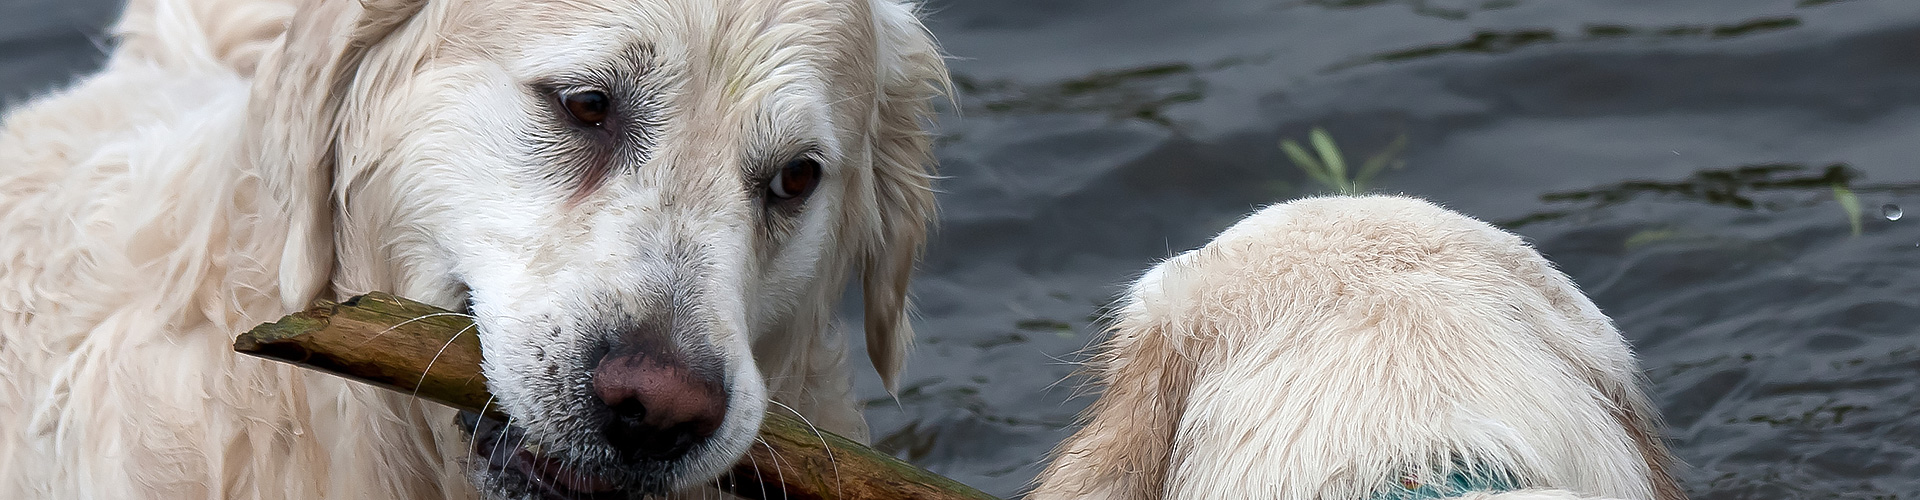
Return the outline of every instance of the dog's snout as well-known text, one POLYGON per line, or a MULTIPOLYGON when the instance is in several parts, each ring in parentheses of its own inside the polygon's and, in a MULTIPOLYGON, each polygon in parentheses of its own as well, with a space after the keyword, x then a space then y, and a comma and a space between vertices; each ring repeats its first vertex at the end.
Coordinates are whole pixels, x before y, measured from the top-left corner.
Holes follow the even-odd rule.
POLYGON ((630 460, 669 460, 683 455, 695 445, 713 435, 724 421, 727 405, 726 393, 719 377, 692 368, 677 355, 641 352, 609 355, 602 359, 593 374, 593 390, 611 413, 604 431, 608 442, 630 460))

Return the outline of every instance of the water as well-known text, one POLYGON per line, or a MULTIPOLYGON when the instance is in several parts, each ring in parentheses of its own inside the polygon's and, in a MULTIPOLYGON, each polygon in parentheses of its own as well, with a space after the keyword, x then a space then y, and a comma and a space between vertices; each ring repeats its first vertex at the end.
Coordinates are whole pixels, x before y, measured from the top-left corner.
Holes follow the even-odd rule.
POLYGON ((1884 218, 1890 221, 1896 221, 1903 217, 1903 212, 1899 206, 1894 204, 1887 204, 1882 206, 1882 214, 1884 218))
MULTIPOLYGON (((1920 226, 1848 214, 1833 197, 1842 190, 1872 204, 1920 204, 1920 9, 1910 0, 1359 0, 1165 2, 1155 0, 945 0, 932 3, 930 26, 952 55, 960 104, 941 123, 942 223, 916 285, 922 336, 896 404, 869 373, 856 373, 880 447, 1003 497, 1017 493, 1087 401, 1070 375, 1079 351, 1099 333, 1094 319, 1121 285, 1157 259, 1194 246, 1261 204, 1330 190, 1307 176, 1278 144, 1290 138, 1318 160, 1310 130, 1323 127, 1351 169, 1404 140, 1364 189, 1421 195, 1523 234, 1578 281, 1637 347, 1696 498, 1914 497, 1920 486, 1920 226)), ((0 9, 0 96, 19 97, 99 58, 88 40, 114 9, 99 1, 27 0, 29 6, 0 9)))

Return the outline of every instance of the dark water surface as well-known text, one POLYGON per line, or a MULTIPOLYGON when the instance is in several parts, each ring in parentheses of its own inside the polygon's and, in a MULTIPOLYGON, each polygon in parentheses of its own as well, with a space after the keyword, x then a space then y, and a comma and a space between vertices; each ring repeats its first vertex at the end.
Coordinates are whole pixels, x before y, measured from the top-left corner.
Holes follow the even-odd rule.
MULTIPOLYGON (((1277 143, 1323 126, 1355 165, 1404 137, 1404 149, 1369 188, 1425 196, 1526 235, 1585 288, 1640 350, 1696 498, 1915 498, 1920 491, 1920 215, 1891 221, 1881 215, 1886 203, 1920 211, 1920 0, 1341 0, 1172 2, 1153 0, 946 0, 930 5, 930 27, 952 55, 960 107, 942 122, 943 221, 917 287, 922 340, 896 404, 864 370, 858 376, 880 447, 1001 496, 1016 495, 1089 398, 1074 398, 1073 361, 1098 332, 1093 318, 1124 282, 1162 256, 1193 247, 1261 204, 1328 191, 1292 164, 1277 143), (1837 198, 1857 199, 1857 220, 1837 198)), ((97 34, 113 13, 112 1, 12 0, 0 6, 0 96, 17 99, 98 61, 97 34)))

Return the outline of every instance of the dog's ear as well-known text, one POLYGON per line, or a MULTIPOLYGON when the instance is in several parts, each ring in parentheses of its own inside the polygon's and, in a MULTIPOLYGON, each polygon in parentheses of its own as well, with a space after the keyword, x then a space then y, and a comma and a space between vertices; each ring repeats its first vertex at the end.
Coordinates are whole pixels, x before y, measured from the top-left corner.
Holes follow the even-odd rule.
POLYGON ((908 285, 912 271, 926 240, 928 227, 934 214, 932 138, 926 127, 932 115, 931 100, 950 87, 944 63, 930 34, 920 23, 913 5, 893 0, 871 1, 875 29, 877 90, 875 114, 871 130, 872 196, 875 210, 865 215, 876 219, 858 227, 869 229, 863 251, 862 276, 867 346, 871 361, 889 392, 895 390, 913 335, 908 319, 908 285))
POLYGON ((1178 256, 1156 266, 1138 281, 1114 309, 1106 338, 1096 345, 1082 372, 1104 391, 1078 418, 1079 430, 1056 446, 1045 469, 1035 478, 1027 499, 1040 500, 1095 498, 1122 500, 1159 499, 1165 494, 1169 467, 1174 465, 1176 432, 1187 409, 1198 367, 1194 361, 1206 346, 1193 331, 1197 319, 1191 312, 1176 310, 1171 304, 1187 303, 1194 272, 1178 256))
POLYGON ((359 69, 368 52, 421 9, 427 0, 309 0, 293 17, 281 39, 280 49, 262 62, 251 95, 248 112, 248 157, 259 176, 261 224, 284 224, 287 233, 278 264, 267 271, 279 273, 278 291, 285 309, 299 309, 323 293, 331 275, 334 258, 332 199, 338 133, 343 125, 341 115, 347 91, 356 78, 364 78, 359 69))

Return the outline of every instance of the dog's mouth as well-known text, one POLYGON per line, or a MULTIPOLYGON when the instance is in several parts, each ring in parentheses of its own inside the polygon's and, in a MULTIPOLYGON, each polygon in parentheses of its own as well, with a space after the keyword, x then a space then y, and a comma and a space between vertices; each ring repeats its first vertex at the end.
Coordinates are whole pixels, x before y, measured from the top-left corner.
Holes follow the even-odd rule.
MULTIPOLYGON (((687 480, 715 476, 733 463, 727 454, 743 454, 752 434, 724 434, 734 397, 718 357, 705 358, 685 354, 702 350, 630 345, 604 341, 585 347, 586 352, 527 368, 545 375, 529 381, 520 389, 544 395, 513 419, 486 417, 474 412, 461 412, 455 424, 470 437, 467 469, 474 485, 491 497, 519 500, 629 499, 690 486, 687 480)), ((474 304, 471 298, 462 302, 462 313, 473 315, 474 304)), ((608 330, 629 339, 645 337, 617 329, 608 330)), ((741 413, 759 415, 758 406, 741 413)), ((743 423, 750 429, 758 424, 756 420, 743 423)), ((642 326, 619 324, 623 328, 638 329, 642 326)))
MULTIPOLYGON (((622 483, 585 467, 570 465, 568 460, 538 452, 537 447, 526 446, 527 438, 524 429, 466 411, 460 411, 457 420, 458 426, 469 433, 473 463, 485 483, 480 486, 502 488, 522 497, 550 500, 623 500, 632 497, 623 491, 622 483)), ((461 302, 459 312, 474 318, 473 299, 469 293, 461 302)))
POLYGON ((459 414, 459 426, 471 431, 472 452, 481 473, 496 486, 533 498, 548 500, 622 500, 630 498, 623 483, 587 468, 569 464, 568 460, 541 453, 524 445, 526 437, 522 429, 464 411, 459 414))

